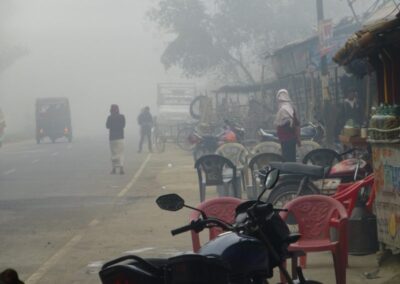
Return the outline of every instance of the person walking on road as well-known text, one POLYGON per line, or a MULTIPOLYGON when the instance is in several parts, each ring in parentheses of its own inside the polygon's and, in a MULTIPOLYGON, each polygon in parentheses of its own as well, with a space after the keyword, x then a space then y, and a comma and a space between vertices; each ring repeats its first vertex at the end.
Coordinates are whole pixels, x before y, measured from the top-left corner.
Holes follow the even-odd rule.
POLYGON ((273 125, 277 128, 277 135, 281 145, 283 159, 287 162, 296 162, 296 144, 301 147, 300 137, 300 133, 299 121, 297 117, 296 112, 287 90, 286 89, 282 89, 277 92, 276 98, 279 108, 273 125))
POLYGON ((110 114, 107 119, 106 128, 109 129, 109 134, 110 146, 111 154, 112 168, 111 174, 116 174, 116 170, 119 169, 119 174, 125 174, 123 165, 124 159, 124 137, 125 119, 124 115, 120 114, 118 105, 112 104, 110 110, 110 114))
POLYGON ((147 139, 148 143, 148 148, 151 153, 152 151, 151 130, 152 130, 153 124, 153 118, 150 112, 150 108, 147 106, 145 107, 144 107, 142 111, 138 117, 137 120, 140 127, 140 139, 138 152, 141 153, 142 151, 143 143, 145 138, 147 139))

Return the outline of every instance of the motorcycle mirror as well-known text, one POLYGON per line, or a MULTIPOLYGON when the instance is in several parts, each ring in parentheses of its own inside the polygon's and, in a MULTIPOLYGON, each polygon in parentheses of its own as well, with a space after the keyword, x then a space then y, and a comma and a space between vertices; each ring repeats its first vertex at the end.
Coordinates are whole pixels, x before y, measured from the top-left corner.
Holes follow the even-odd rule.
POLYGON ((272 189, 276 184, 279 178, 279 170, 277 169, 272 169, 268 174, 265 180, 265 188, 268 189, 272 189))
POLYGON ((185 206, 185 202, 184 201, 179 195, 175 194, 168 194, 160 196, 156 199, 157 206, 158 205, 161 209, 165 210, 170 211, 177 211, 181 209, 185 206))

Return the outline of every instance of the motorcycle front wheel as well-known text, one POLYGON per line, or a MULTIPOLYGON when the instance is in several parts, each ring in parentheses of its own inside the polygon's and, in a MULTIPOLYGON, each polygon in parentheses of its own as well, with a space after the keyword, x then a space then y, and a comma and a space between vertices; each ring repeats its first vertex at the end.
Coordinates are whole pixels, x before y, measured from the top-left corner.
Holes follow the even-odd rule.
MULTIPOLYGON (((275 209, 276 208, 282 208, 286 205, 285 204, 297 197, 297 193, 299 188, 300 181, 288 181, 280 183, 271 191, 271 192, 267 198, 267 203, 272 203, 275 209)), ((307 184, 300 195, 306 195, 315 194, 315 191, 308 185, 307 184)))

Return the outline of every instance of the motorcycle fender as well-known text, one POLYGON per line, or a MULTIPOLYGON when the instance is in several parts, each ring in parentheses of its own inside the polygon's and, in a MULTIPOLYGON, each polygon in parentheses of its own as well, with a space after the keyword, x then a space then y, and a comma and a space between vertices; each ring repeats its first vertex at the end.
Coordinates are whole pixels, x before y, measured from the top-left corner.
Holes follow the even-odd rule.
POLYGON ((115 265, 102 270, 98 273, 103 284, 113 284, 117 283, 136 284, 161 284, 164 282, 159 277, 132 264, 121 264, 119 265, 115 265))

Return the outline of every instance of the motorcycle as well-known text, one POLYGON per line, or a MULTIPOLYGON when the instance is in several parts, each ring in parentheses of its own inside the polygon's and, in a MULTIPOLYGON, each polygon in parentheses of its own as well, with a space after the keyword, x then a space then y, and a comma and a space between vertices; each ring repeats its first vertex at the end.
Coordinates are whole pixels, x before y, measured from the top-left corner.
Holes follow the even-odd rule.
MULTIPOLYGON (((355 181, 363 178, 372 171, 370 165, 364 160, 364 156, 360 155, 356 158, 341 159, 342 157, 355 151, 355 149, 351 149, 341 154, 335 153, 335 159, 331 160, 339 161, 335 164, 325 165, 294 163, 287 162, 281 163, 271 162, 270 166, 281 171, 282 175, 279 184, 272 190, 268 196, 267 201, 275 206, 283 206, 289 201, 300 195, 319 194, 332 195, 341 184, 355 181)), ((333 150, 325 149, 320 149, 317 151, 325 151, 334 152, 333 150)))
MULTIPOLYGON (((326 131, 324 126, 323 126, 321 122, 317 121, 316 123, 309 122, 301 127, 300 130, 300 136, 302 141, 312 141, 317 143, 320 144, 322 143, 325 136, 326 131)), ((260 138, 261 142, 269 141, 274 142, 279 142, 276 132, 277 131, 271 130, 265 130, 261 128, 258 130, 258 134, 260 138)))
POLYGON ((219 145, 220 138, 222 134, 222 133, 215 135, 203 135, 196 131, 195 131, 190 135, 189 139, 191 144, 194 145, 193 150, 193 156, 195 161, 203 155, 215 153, 219 145))
MULTIPOLYGON (((297 155, 300 160, 310 151, 316 149, 321 148, 321 144, 325 136, 325 129, 322 124, 318 122, 319 123, 309 123, 302 126, 300 130, 301 146, 297 150, 297 155)), ((253 147, 253 152, 258 153, 270 152, 273 153, 281 153, 281 146, 279 140, 277 136, 276 131, 272 130, 265 130, 261 128, 257 131, 259 138, 259 143, 253 147)))
POLYGON ((245 129, 239 124, 233 121, 226 119, 225 118, 224 122, 226 126, 227 126, 234 132, 236 136, 237 142, 242 143, 245 139, 245 129))
POLYGON ((297 234, 291 234, 287 225, 277 213, 285 209, 277 209, 272 206, 261 201, 263 194, 275 185, 279 176, 278 169, 259 173, 265 178, 264 189, 257 200, 244 202, 236 208, 236 220, 234 224, 229 224, 219 219, 208 216, 199 209, 186 205, 183 199, 175 194, 168 194, 159 197, 156 202, 161 209, 171 211, 178 211, 184 207, 200 211, 200 218, 185 226, 172 230, 172 236, 192 230, 198 233, 207 228, 218 227, 226 231, 202 246, 197 254, 185 254, 166 259, 145 259, 132 255, 119 258, 104 264, 99 274, 103 284, 127 283, 144 284, 185 284, 189 283, 204 284, 265 284, 273 275, 273 268, 279 267, 280 272, 289 284, 297 283, 306 284, 316 284, 320 282, 305 280, 300 267, 296 267, 298 278, 295 282, 285 268, 283 262, 289 255, 287 248, 292 243, 297 241, 301 236, 297 234))
POLYGON ((202 156, 208 154, 214 154, 218 147, 224 143, 233 142, 239 142, 243 141, 245 133, 244 128, 240 127, 238 124, 228 120, 224 120, 224 126, 221 131, 215 134, 211 135, 204 135, 195 129, 190 135, 188 139, 190 144, 194 145, 193 150, 193 155, 195 161, 202 156), (230 139, 226 139, 226 134, 227 130, 233 132, 234 134, 230 139))

